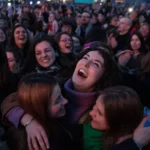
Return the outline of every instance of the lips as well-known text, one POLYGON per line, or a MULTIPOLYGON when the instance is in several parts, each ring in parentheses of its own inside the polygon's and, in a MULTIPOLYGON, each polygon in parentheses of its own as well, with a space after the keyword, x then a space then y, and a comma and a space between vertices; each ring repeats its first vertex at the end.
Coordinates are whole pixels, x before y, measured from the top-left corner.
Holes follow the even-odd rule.
POLYGON ((83 69, 79 69, 78 71, 78 75, 82 77, 83 78, 87 78, 88 76, 87 72, 83 69))
POLYGON ((43 63, 45 63, 49 62, 49 59, 46 59, 42 60, 43 63))

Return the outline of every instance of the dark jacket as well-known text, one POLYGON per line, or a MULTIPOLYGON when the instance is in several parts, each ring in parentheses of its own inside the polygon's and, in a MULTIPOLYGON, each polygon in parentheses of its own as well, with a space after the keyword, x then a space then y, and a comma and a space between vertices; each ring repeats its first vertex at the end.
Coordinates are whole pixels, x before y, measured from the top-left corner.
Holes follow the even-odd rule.
POLYGON ((134 139, 128 139, 124 141, 119 144, 117 144, 111 147, 109 150, 150 150, 150 146, 148 145, 141 149, 133 140, 134 139))
POLYGON ((124 141, 119 144, 117 144, 111 147, 109 150, 140 150, 138 146, 136 144, 132 139, 128 139, 124 141))
MULTIPOLYGON (((52 121, 52 119, 50 124, 51 124, 50 128, 49 137, 50 148, 47 150, 82 150, 81 141, 80 136, 81 138, 82 132, 82 126, 76 125, 64 125, 59 122, 61 121, 52 121)), ((17 129, 14 127, 10 127, 7 134, 8 143, 11 149, 12 150, 28 150, 27 143, 27 135, 24 127, 21 127, 17 129)))

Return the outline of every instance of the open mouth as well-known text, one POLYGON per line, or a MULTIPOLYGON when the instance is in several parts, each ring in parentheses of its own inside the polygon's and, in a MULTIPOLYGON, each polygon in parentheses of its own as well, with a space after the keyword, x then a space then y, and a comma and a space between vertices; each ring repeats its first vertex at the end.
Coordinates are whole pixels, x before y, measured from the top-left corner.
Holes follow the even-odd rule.
POLYGON ((21 37, 23 38, 17 38, 20 40, 25 40, 25 37, 21 37))
POLYGON ((79 68, 78 75, 83 78, 87 78, 87 73, 84 71, 86 70, 80 69, 79 68))
POLYGON ((50 61, 47 59, 42 60, 43 63, 46 63, 50 61))

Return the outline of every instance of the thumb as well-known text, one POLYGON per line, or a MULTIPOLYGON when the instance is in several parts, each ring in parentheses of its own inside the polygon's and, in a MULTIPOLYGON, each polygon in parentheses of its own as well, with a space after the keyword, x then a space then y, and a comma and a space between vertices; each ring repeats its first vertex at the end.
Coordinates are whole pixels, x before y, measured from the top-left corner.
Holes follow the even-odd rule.
POLYGON ((140 123, 138 127, 144 127, 144 125, 146 122, 148 118, 148 115, 146 115, 143 119, 141 123, 140 123))

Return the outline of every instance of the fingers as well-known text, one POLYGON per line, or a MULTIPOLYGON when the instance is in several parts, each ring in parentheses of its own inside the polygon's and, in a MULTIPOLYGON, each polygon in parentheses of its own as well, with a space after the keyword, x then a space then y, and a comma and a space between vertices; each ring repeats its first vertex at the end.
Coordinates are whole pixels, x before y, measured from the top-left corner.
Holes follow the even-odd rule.
POLYGON ((37 141, 39 145, 42 150, 47 150, 46 144, 45 143, 41 135, 37 135, 37 137, 36 135, 37 141))
POLYGON ((148 116, 147 116, 145 117, 144 117, 142 121, 139 125, 138 127, 144 127, 144 125, 148 118, 148 116))
POLYGON ((31 142, 29 137, 27 138, 28 146, 29 150, 33 150, 32 147, 31 142))
POLYGON ((49 149, 49 143, 47 135, 45 132, 46 131, 41 131, 41 135, 43 139, 47 149, 49 149))
POLYGON ((36 138, 35 137, 31 139, 32 147, 33 145, 34 150, 39 150, 39 146, 38 146, 36 138))

